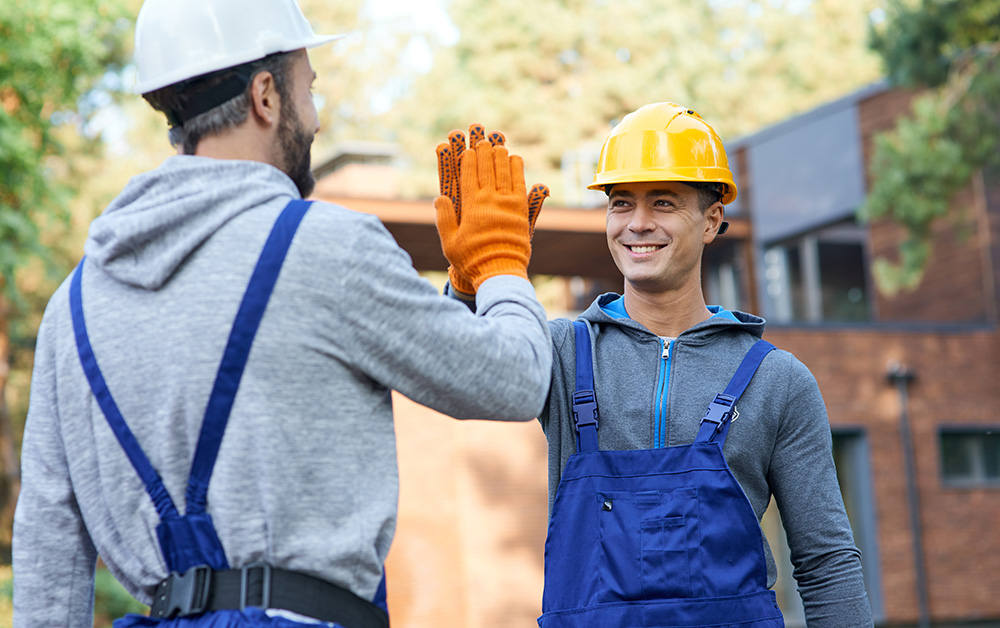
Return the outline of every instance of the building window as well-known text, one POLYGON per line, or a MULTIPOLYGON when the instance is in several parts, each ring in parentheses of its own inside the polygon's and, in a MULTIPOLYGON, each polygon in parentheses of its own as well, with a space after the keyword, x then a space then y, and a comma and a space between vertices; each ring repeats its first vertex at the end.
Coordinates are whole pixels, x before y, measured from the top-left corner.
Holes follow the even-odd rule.
POLYGON ((863 229, 852 221, 846 221, 766 247, 764 257, 764 299, 767 316, 777 322, 863 322, 870 319, 868 277, 863 229))
POLYGON ((747 288, 748 282, 744 244, 737 242, 717 241, 705 249, 703 263, 705 297, 709 305, 720 305, 728 310, 750 311, 750 306, 747 297, 747 288))
POLYGON ((1000 487, 1000 427, 991 429, 949 429, 940 431, 941 470, 944 482, 950 485, 973 486, 991 486, 1000 487))

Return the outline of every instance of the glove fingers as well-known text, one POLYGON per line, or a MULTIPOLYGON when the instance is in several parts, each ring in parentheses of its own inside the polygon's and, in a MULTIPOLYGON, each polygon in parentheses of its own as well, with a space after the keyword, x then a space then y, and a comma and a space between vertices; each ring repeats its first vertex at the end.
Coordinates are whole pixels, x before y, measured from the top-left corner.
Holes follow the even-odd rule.
POLYGON ((493 148, 491 144, 485 140, 480 140, 475 147, 475 152, 477 156, 477 172, 478 178, 477 187, 483 189, 496 189, 496 183, 493 148))
POLYGON ((477 150, 471 148, 463 152, 461 159, 461 163, 458 174, 461 189, 465 190, 467 193, 474 192, 480 187, 479 178, 478 165, 480 160, 477 150))
POLYGON ((509 158, 509 167, 511 180, 511 184, 510 188, 519 198, 526 198, 526 187, 524 175, 523 159, 517 155, 511 155, 509 158))
POLYGON ((489 134, 489 140, 494 147, 499 146, 505 146, 505 137, 502 132, 498 131, 494 131, 489 134))
POLYGON ((454 130, 449 133, 448 137, 449 143, 458 155, 466 148, 465 140, 465 134, 459 130, 454 130))
POLYGON ((502 191, 512 190, 516 182, 512 182, 512 175, 511 162, 514 160, 509 155, 507 148, 502 145, 491 144, 494 148, 494 167, 496 179, 496 189, 502 191))
POLYGON ((451 168, 453 188, 448 196, 451 198, 456 212, 460 214, 461 210, 461 198, 460 189, 459 170, 462 154, 466 149, 465 140, 465 136, 460 130, 454 130, 448 136, 451 153, 451 168))
POLYGON ((549 188, 542 184, 535 184, 528 195, 528 214, 530 230, 533 235, 534 226, 544 201, 550 194, 549 188))
POLYGON ((459 227, 459 217, 455 211, 450 198, 446 196, 440 196, 435 199, 434 204, 436 212, 436 224, 443 249, 445 248, 446 242, 450 241, 459 227))
POLYGON ((447 143, 437 144, 436 151, 439 174, 439 190, 441 195, 451 196, 454 187, 453 172, 453 160, 450 147, 447 143))
POLYGON ((485 128, 482 124, 476 123, 470 124, 469 133, 469 147, 472 148, 476 147, 480 141, 486 139, 485 128))

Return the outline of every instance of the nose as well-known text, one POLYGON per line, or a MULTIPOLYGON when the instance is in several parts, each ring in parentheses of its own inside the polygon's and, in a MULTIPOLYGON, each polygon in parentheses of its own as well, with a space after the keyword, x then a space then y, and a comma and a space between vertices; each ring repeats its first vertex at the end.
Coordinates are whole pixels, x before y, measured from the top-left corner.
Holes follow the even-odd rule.
POLYGON ((655 228, 652 211, 647 208, 642 204, 639 204, 631 214, 628 226, 629 231, 636 233, 640 233, 650 231, 655 228))

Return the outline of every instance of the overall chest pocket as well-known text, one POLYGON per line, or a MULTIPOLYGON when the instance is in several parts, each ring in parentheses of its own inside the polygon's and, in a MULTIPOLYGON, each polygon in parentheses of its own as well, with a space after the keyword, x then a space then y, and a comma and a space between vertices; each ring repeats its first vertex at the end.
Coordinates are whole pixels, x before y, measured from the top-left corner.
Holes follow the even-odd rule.
POLYGON ((682 598, 692 597, 692 570, 698 547, 698 497, 696 487, 688 487, 665 491, 616 491, 602 492, 597 495, 597 506, 600 510, 600 539, 602 558, 599 574, 604 602, 682 598))

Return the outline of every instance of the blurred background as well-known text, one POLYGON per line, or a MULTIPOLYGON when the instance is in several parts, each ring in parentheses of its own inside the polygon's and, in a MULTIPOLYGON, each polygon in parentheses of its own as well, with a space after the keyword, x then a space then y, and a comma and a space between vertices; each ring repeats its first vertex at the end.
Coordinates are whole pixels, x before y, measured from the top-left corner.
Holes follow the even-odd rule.
MULTIPOLYGON (((739 186, 739 198, 727 210, 731 231, 706 249, 703 273, 708 302, 765 316, 768 340, 796 354, 815 374, 827 402, 842 490, 863 559, 869 596, 879 626, 1000 626, 1000 353, 1000 0, 299 0, 316 32, 348 34, 348 38, 311 52, 322 128, 312 150, 318 198, 379 216, 430 282, 442 287, 446 265, 434 231, 435 144, 475 121, 505 133, 512 151, 525 157, 527 183, 544 182, 554 191, 538 221, 530 273, 550 317, 575 316, 598 294, 623 288, 605 245, 603 195, 587 191, 603 139, 622 116, 648 102, 673 101, 696 110, 721 133, 739 186)), ((80 257, 89 223, 130 179, 171 155, 164 119, 133 94, 132 28, 142 0, 0 0, 0 626, 10 624, 10 530, 19 484, 19 446, 28 400, 35 334, 47 299, 80 257)), ((386 569, 393 626, 412 628, 532 626, 540 610, 547 511, 545 442, 538 425, 454 421, 396 395, 401 484, 399 527, 386 569)), ((777 511, 771 508, 763 525, 781 565, 777 591, 790 628, 804 623, 777 511)), ((100 568, 95 627, 139 606, 100 568)))

